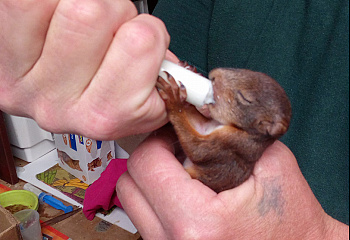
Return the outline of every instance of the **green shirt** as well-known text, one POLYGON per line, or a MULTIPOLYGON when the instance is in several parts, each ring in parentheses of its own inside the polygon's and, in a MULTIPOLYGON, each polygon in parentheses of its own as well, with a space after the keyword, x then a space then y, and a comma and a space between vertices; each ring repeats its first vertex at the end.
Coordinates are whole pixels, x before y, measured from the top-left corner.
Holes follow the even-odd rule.
POLYGON ((205 74, 215 67, 226 67, 245 68, 266 73, 274 78, 283 86, 291 100, 293 111, 293 117, 290 129, 282 141, 294 152, 302 171, 313 191, 327 213, 345 223, 349 224, 349 0, 343 0, 211 0, 160 0, 153 14, 164 20, 171 37, 170 49, 180 58, 194 65, 205 74))

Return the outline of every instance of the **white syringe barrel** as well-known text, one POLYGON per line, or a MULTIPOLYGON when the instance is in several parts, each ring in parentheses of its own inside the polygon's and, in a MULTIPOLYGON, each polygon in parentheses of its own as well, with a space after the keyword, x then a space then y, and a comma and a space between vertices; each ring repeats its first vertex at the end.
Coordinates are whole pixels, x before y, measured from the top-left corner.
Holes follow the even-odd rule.
POLYGON ((197 74, 187 69, 169 61, 164 60, 161 67, 159 74, 163 79, 167 81, 167 77, 166 72, 173 76, 177 83, 181 82, 185 86, 187 94, 187 98, 186 101, 198 107, 200 107, 206 104, 214 103, 212 82, 208 79, 197 74))

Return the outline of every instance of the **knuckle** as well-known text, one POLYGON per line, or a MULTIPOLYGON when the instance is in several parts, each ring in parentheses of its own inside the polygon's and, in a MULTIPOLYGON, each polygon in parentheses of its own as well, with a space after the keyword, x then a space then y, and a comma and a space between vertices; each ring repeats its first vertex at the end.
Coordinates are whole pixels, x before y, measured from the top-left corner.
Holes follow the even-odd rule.
POLYGON ((132 1, 128 1, 120 0, 122 1, 117 1, 119 2, 115 4, 116 6, 114 13, 117 12, 117 15, 125 15, 126 19, 130 19, 133 18, 138 15, 138 11, 135 5, 132 1), (123 5, 123 6, 120 5, 124 4, 123 5))
POLYGON ((62 4, 57 10, 60 14, 73 23, 89 26, 100 25, 105 18, 107 14, 108 9, 109 9, 104 1, 92 0, 70 0, 72 1, 67 1, 62 4))
POLYGON ((142 51, 150 48, 153 47, 156 42, 156 34, 155 30, 151 27, 147 25, 140 22, 136 22, 138 23, 127 24, 129 25, 127 34, 127 38, 128 42, 132 45, 136 52, 142 51))
POLYGON ((179 239, 186 240, 195 240, 206 239, 206 236, 202 236, 202 231, 198 231, 196 228, 189 226, 182 226, 182 227, 177 229, 175 234, 179 235, 178 236, 177 238, 179 239))
POLYGON ((49 104, 37 104, 34 108, 34 113, 31 114, 33 118, 41 128, 51 132, 59 132, 62 130, 60 125, 63 121, 57 122, 56 119, 58 119, 54 117, 55 115, 52 111, 50 106, 47 105, 49 104))
POLYGON ((144 16, 129 22, 123 25, 120 30, 121 36, 123 36, 125 40, 125 44, 129 46, 130 51, 131 55, 133 53, 140 55, 147 53, 159 47, 164 47, 168 45, 170 40, 164 25, 161 21, 154 17, 148 16, 144 16))
POLYGON ((99 116, 94 116, 92 117, 93 121, 90 121, 82 123, 76 123, 80 125, 75 127, 80 132, 87 136, 97 139, 102 140, 110 140, 110 138, 115 132, 116 125, 115 122, 109 119, 104 119, 103 117, 99 116))

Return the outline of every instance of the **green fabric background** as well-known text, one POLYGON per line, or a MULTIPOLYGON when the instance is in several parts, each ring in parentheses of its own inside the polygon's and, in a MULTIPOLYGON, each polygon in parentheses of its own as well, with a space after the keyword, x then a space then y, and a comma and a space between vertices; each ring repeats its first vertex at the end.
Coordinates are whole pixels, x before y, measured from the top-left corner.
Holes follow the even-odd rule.
POLYGON ((328 214, 349 225, 349 0, 343 0, 200 0, 159 0, 154 13, 165 22, 171 37, 170 49, 180 58, 198 67, 204 74, 216 67, 227 67, 246 68, 267 73, 278 81, 283 86, 291 100, 293 109, 293 118, 289 132, 281 139, 296 155, 301 169, 316 196, 328 214))

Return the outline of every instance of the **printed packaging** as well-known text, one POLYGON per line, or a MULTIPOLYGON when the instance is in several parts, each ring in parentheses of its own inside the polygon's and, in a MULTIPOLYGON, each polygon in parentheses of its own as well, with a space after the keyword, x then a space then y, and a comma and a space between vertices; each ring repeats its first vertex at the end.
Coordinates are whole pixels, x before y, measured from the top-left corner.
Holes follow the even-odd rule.
POLYGON ((59 165, 64 169, 78 178, 89 185, 99 178, 102 172, 104 171, 111 159, 115 158, 115 148, 114 141, 97 141, 92 139, 77 135, 73 134, 55 134, 55 143, 57 150, 59 161, 59 165))

